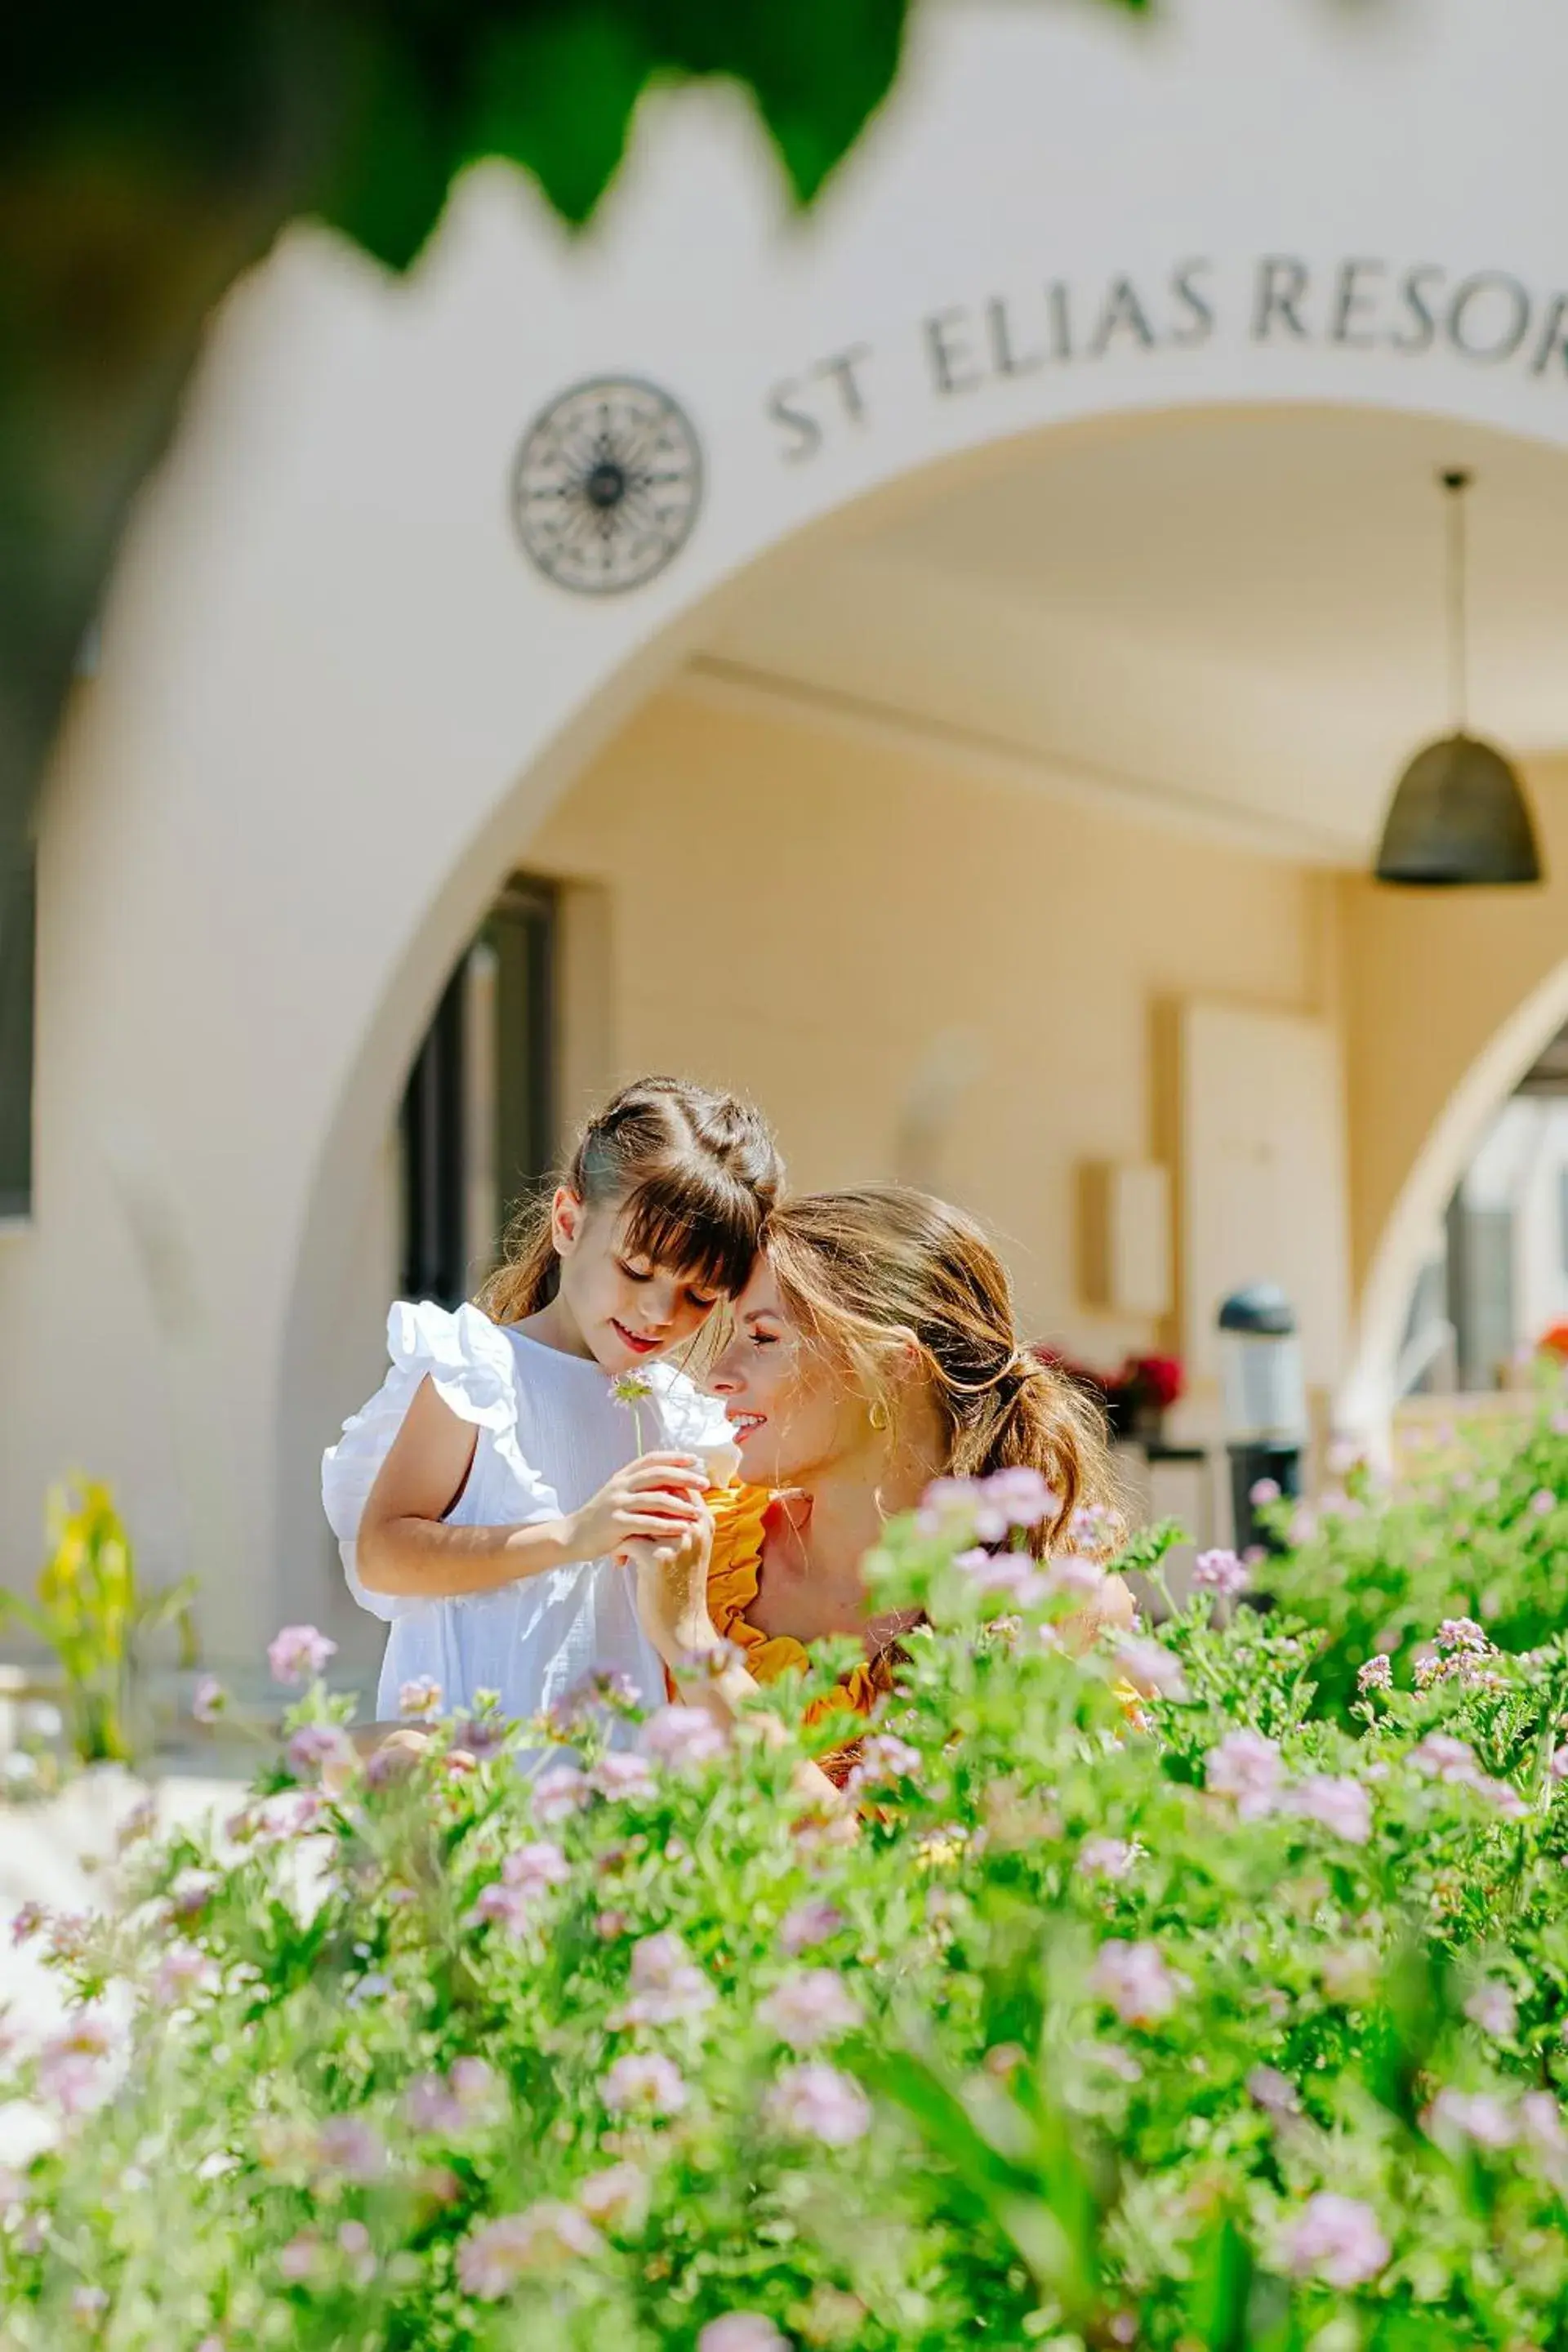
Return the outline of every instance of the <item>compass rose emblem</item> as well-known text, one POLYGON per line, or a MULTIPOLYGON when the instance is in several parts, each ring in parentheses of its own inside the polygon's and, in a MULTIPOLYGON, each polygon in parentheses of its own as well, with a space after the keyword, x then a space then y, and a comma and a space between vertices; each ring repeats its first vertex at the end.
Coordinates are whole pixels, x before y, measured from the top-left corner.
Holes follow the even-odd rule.
POLYGON ((581 594, 616 594, 643 585, 660 572, 686 543, 700 511, 703 484, 701 454, 692 425, 674 401, 655 385, 635 378, 604 378, 583 383, 560 394, 532 421, 518 455, 512 482, 513 512, 523 548, 538 569, 557 585, 581 594))

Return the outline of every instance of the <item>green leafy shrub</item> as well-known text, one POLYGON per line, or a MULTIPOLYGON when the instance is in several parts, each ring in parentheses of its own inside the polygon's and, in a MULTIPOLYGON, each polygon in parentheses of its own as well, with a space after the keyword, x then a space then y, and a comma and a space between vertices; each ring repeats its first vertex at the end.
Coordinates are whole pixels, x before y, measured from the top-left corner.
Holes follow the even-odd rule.
MULTIPOLYGON (((52 2143, 0 2189, 0 2310, 16 2352, 93 2342, 114 2352, 517 2352, 517 2347, 942 2352, 955 2345, 1195 2347, 1542 2346, 1558 2341, 1568 2289, 1568 2133, 1558 2104, 1568 1971, 1568 1808, 1555 1730, 1568 1701, 1568 1644, 1510 1659, 1469 1623, 1436 1629, 1445 1669, 1418 1692, 1372 1687, 1344 1725, 1314 1715, 1312 1634, 1281 1613, 1213 1613, 1237 1567, 1224 1560, 1163 1637, 1075 1656, 1054 1630, 1098 1571, 974 1547, 1021 1503, 1016 1488, 945 1491, 871 1560, 880 1598, 924 1603, 931 1619, 856 1766, 858 1824, 814 1813, 795 1778, 808 1686, 776 1689, 725 1744, 700 1709, 671 1708, 637 1725, 613 1687, 586 1692, 553 1725, 563 1759, 526 1784, 492 1717, 435 1728, 426 1752, 359 1760, 319 1683, 293 1711, 287 1755, 219 1841, 130 1848, 122 1909, 102 1925, 26 1919, 83 2002, 74 2028, 19 2060, 12 2092, 51 2117, 52 2143)), ((297 1628, 275 1657, 308 1675, 323 1646, 297 1628)))
POLYGON ((1310 1622, 1321 1635, 1313 1667, 1324 1709, 1349 1722, 1360 1669, 1373 1655, 1388 1655, 1397 1682, 1408 1686, 1439 1622, 1468 1616, 1480 1622, 1498 1646, 1518 1654, 1550 1639, 1568 1620, 1568 1417, 1557 1394, 1542 1394, 1532 1421, 1473 1423, 1431 1433, 1392 1493, 1380 1491, 1363 1464, 1352 1468, 1342 1487, 1312 1512, 1278 1511, 1278 1525, 1293 1541, 1289 1552, 1258 1567, 1258 1580, 1286 1611, 1310 1622))

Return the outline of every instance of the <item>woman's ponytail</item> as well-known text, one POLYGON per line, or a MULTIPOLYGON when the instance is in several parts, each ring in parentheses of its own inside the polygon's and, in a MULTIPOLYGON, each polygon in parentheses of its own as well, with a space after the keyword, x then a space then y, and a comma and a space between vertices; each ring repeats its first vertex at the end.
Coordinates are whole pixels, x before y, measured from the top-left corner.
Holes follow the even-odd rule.
POLYGON ((1110 1501, 1113 1486, 1103 1417, 1083 1389, 1032 1355, 1016 1352, 995 1383, 965 1410, 961 1402, 954 1414, 953 1474, 984 1477, 1003 1469, 1026 1468, 1037 1472, 1058 1501, 1058 1508, 1039 1530, 1038 1550, 1055 1549, 1081 1511, 1104 1509, 1110 1501))

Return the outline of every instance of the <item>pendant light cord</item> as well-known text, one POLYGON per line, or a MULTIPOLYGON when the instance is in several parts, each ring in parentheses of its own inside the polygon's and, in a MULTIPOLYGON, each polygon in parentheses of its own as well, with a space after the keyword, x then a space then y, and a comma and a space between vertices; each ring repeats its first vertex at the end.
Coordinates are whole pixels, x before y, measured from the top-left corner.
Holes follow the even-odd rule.
POLYGON ((1448 497, 1448 621, 1450 702, 1454 712, 1456 734, 1468 734, 1468 685, 1467 593, 1468 552, 1465 497, 1472 478, 1468 471, 1449 470, 1440 477, 1448 497))

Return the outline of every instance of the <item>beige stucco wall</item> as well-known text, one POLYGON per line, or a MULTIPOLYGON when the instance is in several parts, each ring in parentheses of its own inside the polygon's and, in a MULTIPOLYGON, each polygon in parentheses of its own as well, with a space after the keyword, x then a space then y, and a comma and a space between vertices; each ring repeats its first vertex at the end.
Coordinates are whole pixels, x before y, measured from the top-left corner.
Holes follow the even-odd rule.
POLYGON ((612 1048, 616 1073, 670 1066, 752 1092, 773 1118, 800 1187, 917 1174, 983 1215, 1004 1243, 1028 1328, 1102 1359, 1154 1337, 1147 1325, 1086 1307, 1078 1285, 1078 1168, 1087 1161, 1149 1157, 1160 1127, 1162 1004, 1192 993, 1318 1012, 1331 993, 1329 878, 1049 793, 955 772, 952 759, 853 740, 826 725, 771 710, 722 708, 678 688, 648 705, 564 798, 531 845, 531 866, 605 887, 612 922, 612 1048), (944 1064, 969 1073, 935 1152, 913 1158, 907 1111, 924 1077, 944 1064))

